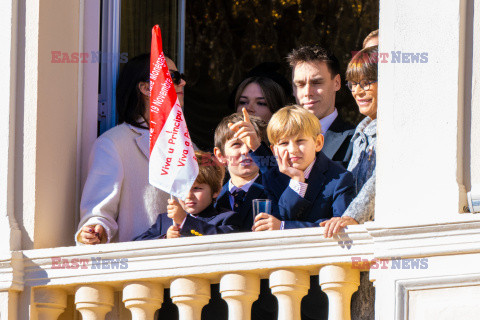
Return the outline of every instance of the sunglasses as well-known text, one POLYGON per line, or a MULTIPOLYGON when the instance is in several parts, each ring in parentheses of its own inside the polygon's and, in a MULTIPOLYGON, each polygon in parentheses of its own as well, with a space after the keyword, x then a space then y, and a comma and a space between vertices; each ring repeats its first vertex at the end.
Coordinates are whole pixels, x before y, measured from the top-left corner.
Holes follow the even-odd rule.
POLYGON ((169 70, 172 80, 175 85, 179 85, 180 84, 182 79, 184 80, 186 79, 184 74, 182 74, 178 71, 175 71, 169 70))

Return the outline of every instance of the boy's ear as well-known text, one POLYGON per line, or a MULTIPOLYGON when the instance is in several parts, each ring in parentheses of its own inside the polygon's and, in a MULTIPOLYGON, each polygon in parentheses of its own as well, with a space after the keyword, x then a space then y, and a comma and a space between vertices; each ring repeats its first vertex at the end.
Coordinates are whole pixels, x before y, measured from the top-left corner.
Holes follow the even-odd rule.
POLYGON ((215 199, 219 196, 220 192, 220 190, 216 192, 217 193, 212 194, 212 198, 215 199))
POLYGON ((214 154, 217 159, 221 164, 226 166, 228 164, 227 161, 226 156, 225 158, 221 151, 218 147, 215 147, 214 150, 214 154))
POLYGON ((321 134, 319 134, 315 142, 315 151, 317 152, 321 151, 324 145, 324 136, 321 134))

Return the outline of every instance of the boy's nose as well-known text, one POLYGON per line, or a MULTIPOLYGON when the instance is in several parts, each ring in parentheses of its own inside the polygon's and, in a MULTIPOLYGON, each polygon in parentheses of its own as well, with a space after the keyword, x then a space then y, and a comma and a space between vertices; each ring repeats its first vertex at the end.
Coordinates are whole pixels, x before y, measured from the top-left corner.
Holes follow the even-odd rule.
POLYGON ((297 144, 293 142, 290 142, 288 146, 288 149, 287 149, 289 153, 296 151, 298 148, 297 144))
POLYGON ((248 145, 244 144, 243 145, 240 150, 242 155, 248 155, 250 150, 247 146, 248 145))

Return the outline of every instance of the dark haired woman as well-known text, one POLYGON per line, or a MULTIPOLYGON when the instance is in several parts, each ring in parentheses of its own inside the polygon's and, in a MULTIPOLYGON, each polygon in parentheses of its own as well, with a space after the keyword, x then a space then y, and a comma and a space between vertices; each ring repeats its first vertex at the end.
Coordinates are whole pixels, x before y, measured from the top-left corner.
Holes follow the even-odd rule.
POLYGON ((353 148, 353 153, 347 169, 353 173, 357 195, 340 218, 333 218, 327 221, 322 222, 319 226, 325 226, 325 236, 330 237, 334 234, 347 225, 363 223, 374 219, 375 195, 376 161, 377 98, 377 76, 378 46, 371 46, 363 49, 356 54, 349 63, 347 68, 346 75, 347 85, 351 92, 359 108, 360 113, 366 116, 358 125, 352 138, 353 148))
MULTIPOLYGON (((143 54, 132 59, 125 65, 119 77, 116 95, 117 111, 119 125, 107 131, 96 140, 91 153, 88 176, 83 191, 80 208, 81 220, 75 238, 77 243, 90 244, 129 241, 153 224, 159 212, 165 212, 169 195, 151 186, 148 181, 149 135, 149 101, 150 97, 149 82, 150 58, 149 54, 143 54)), ((167 63, 180 103, 183 107, 183 89, 186 84, 172 60, 167 58, 167 63)))
POLYGON ((271 79, 266 77, 249 77, 240 83, 237 89, 235 99, 235 108, 236 112, 241 112, 242 108, 245 108, 250 115, 258 116, 268 123, 271 117, 276 111, 285 106, 286 102, 286 96, 284 91, 281 86, 271 79))

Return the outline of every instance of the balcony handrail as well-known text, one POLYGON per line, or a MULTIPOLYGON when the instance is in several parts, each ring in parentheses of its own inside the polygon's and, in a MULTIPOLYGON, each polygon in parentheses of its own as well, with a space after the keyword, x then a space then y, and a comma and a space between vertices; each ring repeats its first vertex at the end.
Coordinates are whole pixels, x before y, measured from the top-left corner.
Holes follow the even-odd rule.
POLYGON ((99 245, 28 250, 23 251, 24 261, 24 284, 30 287, 41 286, 59 286, 86 283, 99 283, 143 279, 165 279, 186 276, 202 275, 204 279, 214 274, 238 271, 254 271, 262 277, 268 277, 268 270, 287 267, 299 267, 318 274, 318 266, 332 264, 351 263, 353 257, 371 259, 373 255, 373 240, 363 225, 348 226, 347 231, 334 238, 324 239, 322 227, 275 231, 238 233, 232 234, 117 243, 99 245), (93 268, 91 258, 98 259, 127 259, 128 268, 120 269, 93 268), (56 268, 52 265, 53 258, 67 259, 70 267, 74 259, 90 259, 88 269, 79 267, 70 269, 56 268))

